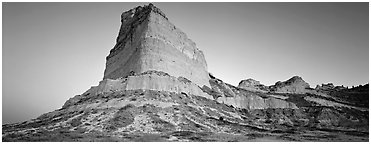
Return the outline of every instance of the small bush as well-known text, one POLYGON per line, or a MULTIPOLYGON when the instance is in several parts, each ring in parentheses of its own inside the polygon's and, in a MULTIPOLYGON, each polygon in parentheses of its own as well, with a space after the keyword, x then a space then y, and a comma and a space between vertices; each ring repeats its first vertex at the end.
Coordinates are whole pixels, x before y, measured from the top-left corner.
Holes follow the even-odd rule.
POLYGON ((82 123, 80 120, 80 118, 74 118, 76 119, 72 119, 71 124, 71 126, 75 127, 81 125, 82 123))
POLYGON ((221 121, 224 121, 224 118, 223 117, 219 117, 220 122, 221 121))

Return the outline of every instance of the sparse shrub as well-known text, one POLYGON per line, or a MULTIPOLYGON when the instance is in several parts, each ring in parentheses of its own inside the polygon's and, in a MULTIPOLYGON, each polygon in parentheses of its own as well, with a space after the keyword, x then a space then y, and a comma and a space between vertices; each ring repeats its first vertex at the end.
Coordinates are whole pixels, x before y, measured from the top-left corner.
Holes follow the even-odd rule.
POLYGON ((114 125, 109 125, 106 127, 104 128, 109 131, 113 131, 117 129, 116 128, 114 125))
POLYGON ((75 127, 83 123, 80 121, 80 118, 74 118, 76 119, 72 119, 71 124, 71 126, 75 127))
POLYGON ((135 76, 137 74, 133 71, 130 71, 128 76, 135 76))
POLYGON ((131 108, 136 107, 132 104, 127 104, 127 105, 119 109, 119 111, 124 111, 131 108))
POLYGON ((119 111, 115 113, 113 118, 108 121, 108 125, 109 124, 105 129, 109 131, 113 131, 120 127, 124 127, 131 124, 134 120, 134 117, 131 111, 131 109, 135 107, 134 105, 130 104, 127 105, 119 109, 119 111))
POLYGON ((219 117, 220 122, 221 121, 224 121, 224 118, 223 117, 219 117))
POLYGON ((93 109, 91 113, 94 114, 98 113, 98 111, 99 110, 95 109, 94 110, 93 109))
POLYGON ((115 118, 110 119, 108 123, 110 124, 106 129, 110 131, 115 130, 120 127, 124 127, 131 124, 134 120, 134 118, 132 114, 128 112, 129 113, 116 113, 114 117, 115 118))
POLYGON ((266 119, 264 123, 270 123, 274 122, 270 119, 267 119, 267 121, 266 119))

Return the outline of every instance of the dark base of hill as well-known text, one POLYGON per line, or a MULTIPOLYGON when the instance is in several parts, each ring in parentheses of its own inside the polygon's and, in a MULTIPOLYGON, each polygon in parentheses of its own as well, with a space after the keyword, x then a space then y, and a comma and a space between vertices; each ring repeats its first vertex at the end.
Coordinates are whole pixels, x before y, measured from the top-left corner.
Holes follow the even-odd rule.
POLYGON ((162 134, 147 134, 143 133, 127 134, 116 136, 110 136, 103 133, 85 133, 82 131, 69 131, 65 129, 62 129, 51 132, 47 131, 35 133, 30 135, 8 135, 7 137, 3 137, 2 142, 12 142, 16 141, 21 142, 72 142, 76 141, 83 142, 157 142, 178 141, 201 142, 269 142, 292 141, 296 141, 327 142, 369 142, 368 133, 353 131, 342 131, 320 130, 312 129, 314 130, 296 131, 289 130, 283 131, 279 130, 263 132, 254 132, 246 134, 211 133, 205 132, 179 131, 170 132, 162 134))

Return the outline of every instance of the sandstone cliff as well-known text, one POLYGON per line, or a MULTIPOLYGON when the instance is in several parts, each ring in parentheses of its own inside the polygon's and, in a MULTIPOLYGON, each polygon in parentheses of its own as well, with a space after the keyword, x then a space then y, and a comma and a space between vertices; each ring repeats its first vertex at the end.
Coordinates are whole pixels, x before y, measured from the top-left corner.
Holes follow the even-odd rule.
POLYGON ((174 77, 184 77, 201 87, 204 85, 209 86, 207 69, 207 65, 202 51, 197 48, 195 43, 186 36, 186 34, 169 22, 168 19, 162 11, 151 4, 143 7, 139 6, 122 14, 121 19, 122 23, 115 47, 112 49, 107 57, 106 67, 104 75, 104 79, 115 79, 127 76, 132 71, 136 73, 141 73, 152 70, 165 72, 174 77))

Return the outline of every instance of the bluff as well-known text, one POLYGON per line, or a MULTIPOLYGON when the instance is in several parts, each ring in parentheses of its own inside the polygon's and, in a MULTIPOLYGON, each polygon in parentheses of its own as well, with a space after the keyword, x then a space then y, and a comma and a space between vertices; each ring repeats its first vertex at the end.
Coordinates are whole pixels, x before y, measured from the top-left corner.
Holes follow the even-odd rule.
POLYGON ((139 74, 148 71, 160 71, 165 72, 174 77, 184 77, 201 87, 205 85, 210 87, 208 80, 209 80, 206 61, 203 52, 197 48, 195 43, 188 38, 186 34, 172 24, 161 10, 151 4, 143 7, 139 6, 121 14, 121 25, 116 44, 109 54, 106 58, 107 61, 103 79, 115 79, 128 76, 131 73, 135 73, 139 74))
POLYGON ((252 141, 256 138, 266 137, 281 141, 343 141, 368 141, 368 84, 350 89, 334 89, 318 90, 310 89, 308 83, 296 76, 284 82, 279 82, 272 86, 265 86, 252 79, 243 80, 237 87, 224 82, 208 73, 205 59, 202 53, 188 37, 172 24, 168 20, 164 13, 151 4, 144 6, 139 6, 121 14, 121 28, 114 47, 108 55, 103 80, 82 94, 73 97, 66 101, 60 109, 43 114, 37 118, 19 123, 2 125, 2 141, 252 141))

